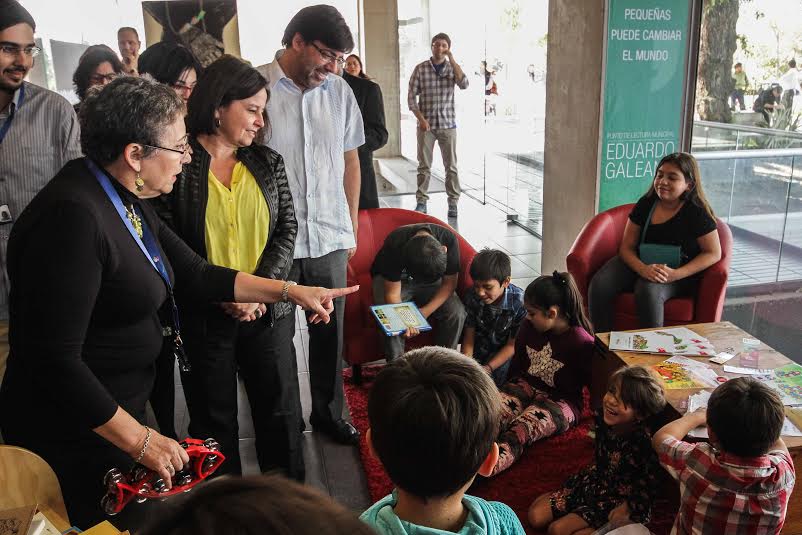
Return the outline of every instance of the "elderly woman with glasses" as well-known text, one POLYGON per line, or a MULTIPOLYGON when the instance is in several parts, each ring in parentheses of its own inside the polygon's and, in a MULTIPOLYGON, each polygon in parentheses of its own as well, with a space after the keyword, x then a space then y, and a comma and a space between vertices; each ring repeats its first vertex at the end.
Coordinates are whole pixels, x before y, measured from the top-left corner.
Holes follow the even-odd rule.
MULTIPOLYGON (((76 94, 81 102, 86 96, 87 91, 90 87, 106 85, 123 72, 123 66, 117 55, 110 47, 101 44, 88 47, 81 56, 77 67, 73 75, 73 81, 76 94)), ((74 106, 76 111, 79 112, 80 102, 74 106)))
MULTIPOLYGON (((292 265, 297 225, 292 198, 282 156, 260 143, 268 126, 265 110, 269 96, 266 79, 247 63, 232 56, 223 56, 207 67, 188 103, 187 127, 194 160, 185 166, 171 195, 158 200, 168 207, 165 219, 195 252, 211 263, 269 278, 287 279, 292 265)), ((191 436, 214 436, 227 459, 220 472, 237 474, 241 472, 238 435, 237 372, 243 378, 253 419, 258 461, 263 472, 277 469, 302 482, 304 478, 300 397, 293 341, 294 308, 282 302, 270 306, 258 301, 240 304, 224 302, 197 307, 197 297, 189 293, 178 293, 178 302, 183 312, 183 326, 193 371, 182 376, 190 417, 191 436)))
POLYGON ((148 75, 160 83, 170 86, 182 100, 186 103, 195 87, 198 79, 202 72, 202 67, 189 49, 178 43, 172 42, 159 42, 147 48, 140 56, 138 60, 139 76, 148 75))
MULTIPOLYGON (((145 406, 154 381, 154 364, 162 351, 182 356, 178 316, 172 290, 194 294, 199 301, 261 303, 291 302, 314 311, 315 320, 328 321, 333 298, 353 291, 298 286, 208 264, 175 235, 143 200, 170 192, 182 166, 191 162, 184 127, 184 103, 169 87, 139 78, 121 77, 86 98, 81 109, 83 158, 70 161, 34 199, 18 219, 10 237, 7 263, 10 280, 11 353, 0 393, 0 429, 6 442, 40 454, 57 473, 71 522, 87 528, 102 519, 103 476, 112 467, 128 470, 137 462, 157 472, 170 488, 170 477, 183 468, 189 457, 178 443, 145 426, 145 406)), ((119 528, 135 527, 143 510, 131 503, 115 521, 119 528)))

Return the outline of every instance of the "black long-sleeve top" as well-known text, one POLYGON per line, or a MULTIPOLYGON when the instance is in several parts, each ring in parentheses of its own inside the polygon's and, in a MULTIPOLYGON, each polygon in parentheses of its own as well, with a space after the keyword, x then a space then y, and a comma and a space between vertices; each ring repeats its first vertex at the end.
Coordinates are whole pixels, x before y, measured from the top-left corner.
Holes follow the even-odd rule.
MULTIPOLYGON (((8 268, 11 284, 10 307, 10 351, 7 370, 0 392, 0 423, 4 434, 41 438, 59 432, 83 432, 106 423, 116 412, 118 405, 136 417, 141 417, 153 384, 155 363, 164 342, 159 312, 169 305, 166 285, 136 243, 100 185, 82 158, 69 162, 34 199, 18 219, 9 240, 8 268)), ((235 271, 207 264, 174 234, 149 207, 111 178, 125 205, 136 204, 159 243, 162 258, 176 288, 186 287, 209 300, 233 301, 235 271)))
POLYGON ((371 80, 356 77, 344 72, 343 77, 353 91, 363 118, 365 137, 365 143, 357 149, 360 162, 361 182, 359 209, 378 208, 378 196, 375 173, 373 166, 373 152, 384 146, 388 140, 388 132, 386 128, 382 94, 380 86, 371 80))

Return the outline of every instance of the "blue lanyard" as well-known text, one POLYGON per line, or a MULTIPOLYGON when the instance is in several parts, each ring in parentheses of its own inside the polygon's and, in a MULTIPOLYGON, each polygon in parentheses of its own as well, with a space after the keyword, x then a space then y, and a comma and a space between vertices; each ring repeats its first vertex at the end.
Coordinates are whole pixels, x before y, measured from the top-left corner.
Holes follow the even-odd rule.
POLYGON ((24 99, 24 89, 26 85, 22 84, 19 89, 19 96, 18 101, 14 108, 10 113, 4 124, 0 128, 0 145, 3 141, 10 128, 12 122, 18 110, 22 106, 24 99))
POLYGON ((159 274, 167 287, 172 309, 174 335, 180 344, 180 326, 177 306, 174 297, 170 278, 160 254, 155 238, 144 218, 138 213, 142 221, 143 236, 141 239, 128 218, 123 204, 118 192, 114 188, 108 176, 89 158, 85 158, 86 165, 98 181, 113 204, 120 218, 139 247, 150 263, 159 274))
POLYGON ((135 241, 152 266, 160 275, 171 292, 172 292, 172 285, 165 267, 159 255, 158 247, 156 246, 155 239, 147 226, 145 220, 142 218, 143 238, 140 238, 126 214, 126 210, 118 193, 114 188, 109 178, 97 166, 92 160, 86 158, 85 162, 98 181, 113 204, 120 218, 135 241))

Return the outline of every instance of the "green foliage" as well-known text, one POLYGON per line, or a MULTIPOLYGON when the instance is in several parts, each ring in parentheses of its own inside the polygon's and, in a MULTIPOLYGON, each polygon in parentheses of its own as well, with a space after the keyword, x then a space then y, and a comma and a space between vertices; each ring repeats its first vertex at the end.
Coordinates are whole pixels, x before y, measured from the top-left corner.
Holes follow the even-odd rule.
POLYGON ((743 53, 745 57, 754 57, 754 52, 752 49, 751 44, 745 34, 738 34, 736 38, 737 38, 737 43, 738 47, 743 53))
MULTIPOLYGON (((755 123, 755 126, 772 130, 778 130, 788 132, 798 132, 802 123, 802 113, 799 112, 795 113, 790 109, 779 109, 774 112, 772 119, 773 124, 771 126, 762 119, 755 123)), ((772 135, 768 132, 767 135, 759 137, 751 137, 747 138, 743 145, 742 149, 774 149, 799 148, 802 144, 802 140, 789 137, 772 135)))
POLYGON ((517 0, 512 0, 509 6, 503 9, 503 24, 508 27, 513 31, 516 31, 521 25, 520 18, 521 20, 521 8, 517 0))

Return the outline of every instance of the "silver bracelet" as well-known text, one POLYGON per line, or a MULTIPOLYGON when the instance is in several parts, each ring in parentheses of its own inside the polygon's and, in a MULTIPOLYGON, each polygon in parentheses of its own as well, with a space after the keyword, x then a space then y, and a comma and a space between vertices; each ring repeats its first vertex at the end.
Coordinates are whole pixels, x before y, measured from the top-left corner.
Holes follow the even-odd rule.
POLYGON ((148 426, 144 426, 146 430, 146 436, 142 447, 135 461, 138 464, 144 457, 147 449, 149 445, 149 442, 151 438, 151 430, 148 426))
POLYGON ((296 282, 292 281, 285 281, 282 288, 281 297, 281 301, 284 302, 288 302, 289 300, 289 288, 292 286, 297 284, 296 282))

